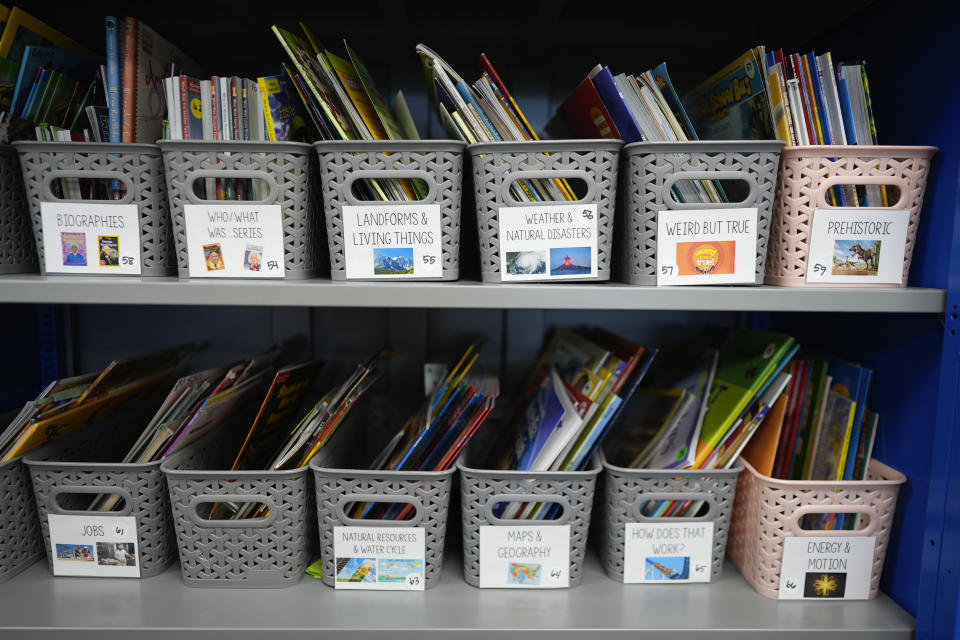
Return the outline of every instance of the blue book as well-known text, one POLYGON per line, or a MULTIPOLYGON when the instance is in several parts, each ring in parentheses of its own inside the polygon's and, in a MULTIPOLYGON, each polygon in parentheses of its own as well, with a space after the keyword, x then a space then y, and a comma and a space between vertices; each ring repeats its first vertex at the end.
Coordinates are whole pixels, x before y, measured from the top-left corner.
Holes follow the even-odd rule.
POLYGON ((618 130, 626 143, 640 142, 644 140, 641 131, 629 109, 624 98, 617 87, 612 74, 608 67, 603 67, 592 79, 595 87, 602 100, 610 113, 618 130))
POLYGON ((107 100, 110 136, 110 142, 121 143, 121 104, 120 99, 121 85, 119 65, 119 24, 117 18, 112 16, 107 16, 105 20, 107 65, 107 85, 108 91, 107 100))
POLYGON ((86 82, 92 79, 101 61, 100 57, 94 55, 81 53, 50 47, 27 46, 24 51, 24 55, 18 73, 10 108, 10 112, 15 114, 20 113, 25 104, 31 89, 31 84, 40 68, 56 71, 73 80, 81 82, 86 82))
POLYGON ((45 87, 50 78, 50 70, 42 70, 34 83, 26 100, 22 111, 19 116, 26 120, 28 115, 33 109, 35 105, 40 98, 45 87))
POLYGON ((483 110, 475 99, 467 84, 461 79, 455 83, 456 90, 467 105, 472 107, 476 114, 481 119, 484 126, 498 142, 504 140, 483 111, 483 110))
POLYGON ((843 119, 847 145, 854 145, 859 144, 856 135, 856 129, 849 90, 846 79, 838 76, 837 83, 838 95, 840 104, 840 108, 843 119))

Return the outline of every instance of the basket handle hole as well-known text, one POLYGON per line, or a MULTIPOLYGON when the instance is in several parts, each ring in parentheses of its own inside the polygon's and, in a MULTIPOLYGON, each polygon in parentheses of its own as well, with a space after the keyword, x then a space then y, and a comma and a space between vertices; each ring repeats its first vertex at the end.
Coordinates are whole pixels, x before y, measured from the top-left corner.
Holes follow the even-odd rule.
POLYGON ((853 176, 837 176, 823 181, 821 192, 818 194, 819 206, 838 207, 851 208, 856 206, 874 208, 904 208, 905 204, 901 202, 904 194, 901 183, 893 182, 886 182, 884 177, 880 176, 859 177, 853 176))
MULTIPOLYGON (((50 195, 55 199, 65 201, 114 200, 114 181, 104 178, 70 177, 68 178, 55 178, 50 183, 50 195)), ((123 197, 126 192, 126 186, 121 183, 119 187, 118 196, 123 197)))
POLYGON ((684 496, 680 494, 676 500, 666 500, 660 499, 643 501, 638 506, 639 513, 646 518, 666 518, 677 517, 690 518, 707 516, 712 508, 710 502, 702 499, 695 499, 700 496, 684 496))
POLYGON ((869 527, 872 516, 864 512, 853 513, 817 512, 807 512, 799 519, 798 528, 805 531, 827 531, 840 530, 859 531, 869 527))
POLYGON ((350 190, 355 200, 363 202, 378 202, 389 201, 401 201, 408 203, 427 202, 428 198, 421 199, 416 197, 416 193, 428 193, 429 185, 423 180, 418 178, 408 179, 389 178, 376 180, 366 179, 356 179, 350 185, 350 190), (403 198, 393 198, 402 194, 403 198))
POLYGON ((580 177, 567 177, 550 180, 542 179, 532 179, 517 177, 510 183, 508 192, 511 200, 516 203, 528 204, 532 199, 522 200, 518 198, 518 194, 525 194, 529 197, 530 193, 534 192, 541 197, 538 201, 549 202, 571 202, 570 198, 556 198, 556 194, 562 194, 568 189, 573 195, 575 200, 579 201, 585 199, 589 192, 589 186, 586 180, 580 177))
POLYGON ((417 506, 409 502, 386 501, 382 502, 371 502, 351 501, 343 504, 343 511, 350 519, 362 520, 409 521, 417 518, 417 506))
POLYGON ((208 177, 201 179, 197 179, 192 182, 191 188, 194 196, 200 201, 249 201, 260 202, 270 197, 271 187, 269 182, 260 178, 235 178, 231 177, 219 178, 208 177))
POLYGON ((529 502, 523 503, 519 502, 501 501, 493 504, 493 514, 500 520, 526 520, 531 518, 535 520, 558 520, 563 518, 567 506, 560 502, 545 502, 535 503, 529 502))
POLYGON ((241 502, 202 502, 197 504, 195 508, 197 517, 201 520, 235 520, 239 521, 250 520, 261 520, 267 518, 270 513, 268 503, 259 501, 241 502))
POLYGON ((66 512, 77 511, 97 511, 108 512, 121 511, 126 508, 126 500, 124 495, 111 491, 105 491, 98 493, 81 493, 61 492, 54 496, 56 506, 61 510, 66 512))

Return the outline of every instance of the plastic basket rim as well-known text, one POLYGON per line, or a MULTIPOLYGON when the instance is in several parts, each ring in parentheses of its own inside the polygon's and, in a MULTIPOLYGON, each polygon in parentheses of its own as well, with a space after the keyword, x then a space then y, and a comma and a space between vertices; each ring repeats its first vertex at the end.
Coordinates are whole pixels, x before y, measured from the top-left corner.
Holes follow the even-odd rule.
POLYGON ((671 153, 696 152, 702 153, 745 152, 777 152, 787 148, 784 141, 774 140, 697 140, 695 141, 656 142, 635 142, 624 145, 623 150, 628 155, 640 155, 647 153, 667 152, 671 153))
POLYGON ((619 152, 625 144, 621 139, 574 139, 552 140, 516 141, 503 141, 476 143, 470 144, 466 147, 473 157, 491 153, 545 153, 566 151, 581 152, 591 152, 596 151, 619 152))
POLYGON ((160 463, 160 471, 166 476, 185 479, 208 480, 238 480, 261 479, 265 482, 294 478, 306 475, 309 469, 308 465, 289 470, 221 470, 199 469, 181 469, 177 467, 183 458, 193 452, 195 448, 201 446, 218 431, 215 430, 178 449, 160 463))
POLYGON ((499 478, 514 479, 554 480, 558 479, 565 480, 578 480, 597 476, 603 468, 595 455, 591 460, 590 469, 574 471, 533 471, 511 470, 493 470, 469 467, 462 461, 457 461, 457 469, 462 473, 478 478, 495 479, 499 478))
POLYGON ((463 151, 467 146, 466 142, 452 139, 420 140, 334 140, 313 142, 311 146, 320 154, 331 152, 366 152, 370 151, 388 153, 402 151, 463 151))
POLYGON ((23 462, 23 457, 27 454, 22 454, 9 460, 0 463, 0 472, 5 471, 23 462))
POLYGON ((163 151, 187 151, 191 150, 208 152, 213 151, 228 151, 232 150, 249 151, 254 151, 258 150, 305 154, 309 152, 311 144, 292 141, 225 140, 190 140, 160 139, 156 144, 163 151))
POLYGON ((824 157, 860 157, 868 159, 872 159, 878 156, 931 158, 940 151, 939 147, 928 145, 794 145, 783 148, 782 156, 794 157, 813 156, 824 157))
POLYGON ((159 154, 161 150, 158 144, 142 143, 83 142, 37 141, 16 141, 11 144, 18 152, 41 151, 60 152, 83 153, 93 151, 123 154, 138 153, 159 154))
POLYGON ((879 471, 890 479, 882 480, 783 480, 762 475, 744 458, 742 462, 746 471, 756 480, 776 489, 793 490, 811 490, 820 489, 841 491, 855 489, 868 490, 874 488, 898 487, 906 482, 906 476, 888 465, 876 459, 871 459, 869 468, 879 471))
POLYGON ((728 478, 738 476, 744 469, 745 460, 738 457, 733 467, 726 469, 646 469, 622 467, 608 462, 602 452, 598 452, 597 458, 605 471, 612 471, 633 478, 682 478, 696 479, 703 478, 728 478))
POLYGON ((325 477, 344 476, 360 479, 376 479, 381 478, 405 480, 419 480, 442 479, 450 477, 456 472, 456 466, 452 466, 448 469, 441 471, 411 471, 356 469, 324 466, 311 459, 307 466, 310 470, 325 477))

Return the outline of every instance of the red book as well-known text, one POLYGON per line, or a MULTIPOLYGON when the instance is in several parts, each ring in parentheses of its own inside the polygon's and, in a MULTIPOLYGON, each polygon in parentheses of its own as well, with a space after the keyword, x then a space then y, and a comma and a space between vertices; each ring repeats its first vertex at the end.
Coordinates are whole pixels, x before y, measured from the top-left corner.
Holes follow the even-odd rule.
POLYGON ((573 137, 586 139, 605 138, 621 139, 621 136, 609 112, 605 106, 593 83, 592 79, 587 77, 579 85, 558 108, 558 113, 573 137))
POLYGON ((220 119, 218 99, 218 78, 214 76, 210 78, 211 86, 211 114, 213 125, 212 136, 213 134, 213 140, 220 140, 220 119))
POLYGON ((125 143, 135 142, 136 99, 137 79, 138 24, 136 19, 131 17, 125 17, 123 24, 123 52, 121 62, 122 85, 121 96, 121 141, 125 143))

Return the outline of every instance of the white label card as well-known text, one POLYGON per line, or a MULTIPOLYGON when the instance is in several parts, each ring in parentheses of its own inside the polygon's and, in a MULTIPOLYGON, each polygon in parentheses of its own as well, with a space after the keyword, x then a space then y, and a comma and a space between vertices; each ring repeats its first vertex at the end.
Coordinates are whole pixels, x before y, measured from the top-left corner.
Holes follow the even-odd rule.
POLYGON ((570 525, 548 526, 480 526, 479 557, 479 588, 569 588, 570 552, 570 525))
POLYGON ((909 218, 909 210, 864 209, 817 209, 814 213, 810 234, 806 282, 811 283, 860 284, 868 283, 881 284, 901 284, 909 218))
POLYGON ((41 202, 41 223, 43 236, 45 269, 47 273, 75 273, 105 275, 141 275, 141 244, 138 206, 134 204, 106 204, 63 202, 41 202))
POLYGON ((342 214, 345 270, 347 279, 390 279, 439 278, 443 276, 441 209, 440 204, 386 204, 365 206, 342 206, 342 214))
POLYGON ((335 526, 334 531, 334 552, 336 567, 335 588, 351 590, 425 590, 425 533, 423 527, 357 527, 335 526))
POLYGON ((657 286, 756 283, 758 208, 749 208, 678 210, 666 210, 659 212, 657 220, 657 286))
POLYGON ((285 271, 282 214, 280 204, 268 205, 221 201, 208 204, 184 204, 187 247, 189 258, 189 277, 194 278, 283 278, 285 271))
POLYGON ((122 517, 48 514, 52 563, 54 576, 140 577, 136 518, 131 516, 122 517))
POLYGON ((700 522, 683 522, 679 523, 661 522, 625 523, 624 554, 624 583, 676 583, 707 582, 711 581, 713 548, 714 521, 700 522))
POLYGON ((792 536, 784 539, 779 595, 779 599, 834 599, 863 600, 869 597, 876 539, 872 536, 855 537, 827 536, 792 536))
POLYGON ((502 282, 539 280, 544 281, 597 277, 598 209, 597 204, 574 204, 556 203, 548 205, 532 206, 500 207, 498 215, 499 233, 500 274, 502 282))

